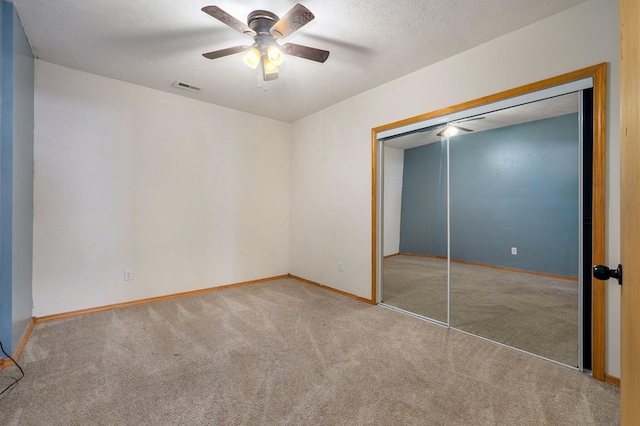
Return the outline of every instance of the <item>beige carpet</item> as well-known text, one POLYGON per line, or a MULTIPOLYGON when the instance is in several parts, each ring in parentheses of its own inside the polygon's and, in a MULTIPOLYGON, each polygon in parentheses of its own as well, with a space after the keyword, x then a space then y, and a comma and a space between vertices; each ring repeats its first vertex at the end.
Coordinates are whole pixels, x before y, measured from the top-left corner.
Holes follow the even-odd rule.
MULTIPOLYGON (((377 306, 373 306, 291 279, 285 279, 37 324, 20 358, 27 376, 0 399, 0 425, 455 425, 610 425, 618 423, 619 390, 573 370, 474 337, 377 306)), ((0 371, 0 385, 4 385, 15 372, 10 368, 0 371)))
MULTIPOLYGON (((510 271, 452 262, 451 317, 451 326, 469 332, 572 366, 578 366, 579 352, 578 282, 510 271)), ((385 258, 383 266, 383 299, 384 303, 443 322, 447 322, 447 281, 446 260, 414 256, 401 255, 385 258)))

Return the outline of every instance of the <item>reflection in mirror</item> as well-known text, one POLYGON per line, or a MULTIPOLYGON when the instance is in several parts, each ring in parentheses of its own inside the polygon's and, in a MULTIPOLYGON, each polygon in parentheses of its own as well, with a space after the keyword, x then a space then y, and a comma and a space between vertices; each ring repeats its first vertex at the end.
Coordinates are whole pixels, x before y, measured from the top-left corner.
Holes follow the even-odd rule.
POLYGON ((576 92, 416 130, 384 141, 383 188, 383 227, 384 257, 382 271, 382 303, 444 323, 452 327, 572 366, 580 366, 580 329, 581 207, 581 140, 580 95, 576 92), (444 132, 450 123, 459 131, 455 136, 444 132))
POLYGON ((573 93, 487 114, 476 125, 489 129, 460 135, 450 140, 451 326, 499 342, 573 366, 579 365, 579 340, 580 196, 580 145, 579 94, 573 93))
POLYGON ((447 176, 446 143, 424 132, 417 132, 384 142, 384 220, 384 247, 382 299, 383 303, 439 322, 448 323, 448 292, 446 212, 446 182, 447 176))

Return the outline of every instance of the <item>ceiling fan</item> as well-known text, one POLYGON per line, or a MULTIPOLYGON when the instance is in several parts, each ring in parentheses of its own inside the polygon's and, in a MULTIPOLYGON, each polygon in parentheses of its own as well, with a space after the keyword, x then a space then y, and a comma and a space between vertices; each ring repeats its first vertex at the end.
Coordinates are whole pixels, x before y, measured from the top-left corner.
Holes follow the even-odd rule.
POLYGON ((470 132, 474 132, 474 130, 462 127, 457 124, 472 121, 486 119, 486 117, 480 117, 472 118, 455 122, 448 123, 444 125, 436 127, 437 128, 428 130, 441 130, 435 136, 442 137, 451 137, 456 135, 459 131, 470 132))
POLYGON ((277 40, 284 39, 314 19, 314 15, 305 7, 298 3, 281 18, 269 11, 257 10, 250 13, 245 24, 216 6, 204 6, 202 11, 232 28, 253 38, 255 43, 250 46, 235 46, 202 54, 205 58, 215 59, 245 51, 244 63, 255 70, 259 65, 262 81, 270 81, 278 78, 278 66, 282 63, 284 54, 298 57, 322 63, 326 61, 329 55, 329 51, 291 43, 279 44, 277 40))

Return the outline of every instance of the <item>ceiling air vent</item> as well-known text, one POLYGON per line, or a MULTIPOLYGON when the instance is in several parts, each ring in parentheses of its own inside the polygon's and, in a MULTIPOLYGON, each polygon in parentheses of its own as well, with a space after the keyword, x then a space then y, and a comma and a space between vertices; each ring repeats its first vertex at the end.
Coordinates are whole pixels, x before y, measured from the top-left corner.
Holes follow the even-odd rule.
POLYGON ((172 85, 174 87, 183 89, 191 91, 196 93, 201 91, 201 88, 196 86, 192 85, 176 80, 172 85))

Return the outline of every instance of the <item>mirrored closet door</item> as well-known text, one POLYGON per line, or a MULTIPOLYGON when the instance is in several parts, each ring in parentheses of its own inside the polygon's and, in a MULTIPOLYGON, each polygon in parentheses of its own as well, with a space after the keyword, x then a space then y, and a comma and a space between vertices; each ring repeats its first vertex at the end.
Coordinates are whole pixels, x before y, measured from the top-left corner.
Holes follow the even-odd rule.
POLYGON ((383 301, 389 305, 446 324, 448 320, 448 271, 447 210, 446 199, 447 181, 447 143, 438 137, 425 140, 425 131, 402 137, 403 149, 385 145, 384 153, 386 176, 384 183, 388 196, 385 200, 385 244, 383 301), (406 155, 406 149, 410 149, 410 155, 406 155))
POLYGON ((383 198, 383 250, 380 300, 384 305, 579 369, 587 357, 582 353, 585 319, 583 293, 590 290, 590 280, 586 283, 582 273, 585 251, 590 252, 590 243, 583 238, 590 213, 590 181, 586 185, 582 170, 592 166, 583 154, 586 143, 589 152, 590 140, 585 141, 585 106, 590 100, 590 88, 585 88, 492 110, 432 120, 382 140, 383 198))

